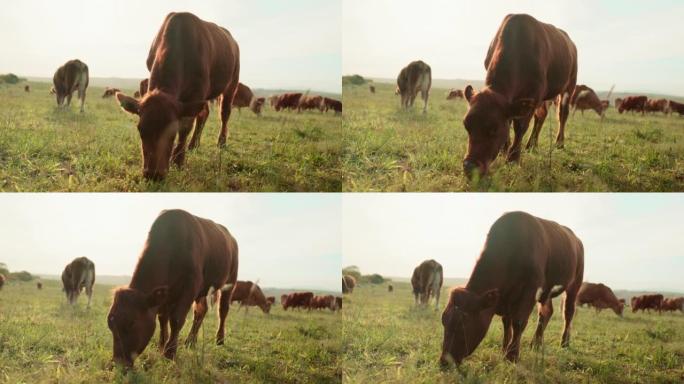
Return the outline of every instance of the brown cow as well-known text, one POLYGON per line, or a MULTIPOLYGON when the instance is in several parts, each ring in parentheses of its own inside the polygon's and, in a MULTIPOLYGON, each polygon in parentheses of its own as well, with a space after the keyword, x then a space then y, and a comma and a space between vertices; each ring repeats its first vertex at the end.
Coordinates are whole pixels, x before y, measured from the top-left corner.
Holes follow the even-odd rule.
POLYGON ((279 111, 287 109, 293 110, 297 109, 299 105, 300 99, 302 97, 302 93, 284 93, 286 94, 279 95, 276 100, 275 105, 275 110, 279 111))
POLYGON ((458 89, 453 89, 451 90, 450 90, 446 98, 447 100, 460 99, 464 99, 464 95, 462 90, 458 89))
POLYGON ((605 308, 611 308, 618 316, 623 317, 624 301, 621 302, 614 294, 610 288, 600 282, 599 284, 585 282, 582 285, 577 295, 576 303, 580 305, 588 304, 590 306, 596 308, 597 312, 605 308))
POLYGON ((286 300, 288 296, 287 294, 282 294, 280 298, 281 300, 281 304, 284 306, 286 300))
POLYGON ((392 285, 390 285, 392 284, 388 285, 388 292, 393 292, 394 289, 392 285))
POLYGON ((331 311, 335 311, 336 305, 335 297, 331 295, 319 296, 317 295, 312 298, 309 309, 330 309, 331 311))
POLYGON ((261 114, 262 108, 265 102, 265 98, 259 98, 255 97, 253 93, 249 87, 239 82, 232 105, 234 107, 238 108, 238 111, 240 111, 242 107, 247 107, 254 113, 258 116, 262 115, 261 114))
POLYGON ((470 106, 464 119, 464 126, 468 133, 468 149, 463 162, 464 171, 468 177, 477 169, 483 175, 487 173, 490 165, 502 150, 508 150, 507 161, 514 162, 520 159, 522 140, 535 110, 542 101, 558 98, 558 110, 559 128, 556 140, 557 147, 563 147, 565 126, 569 112, 569 98, 575 87, 577 74, 577 49, 568 34, 550 24, 543 23, 526 14, 506 15, 490 46, 485 61, 487 73, 484 89, 474 94, 472 86, 468 85, 463 93, 470 106), (509 129, 511 119, 515 135, 512 147, 508 148, 509 129))
POLYGON ((145 94, 147 93, 149 85, 149 78, 148 78, 141 80, 141 81, 139 85, 139 92, 141 97, 146 95, 145 94))
POLYGON ((341 114, 342 112, 342 102, 338 100, 326 97, 323 98, 324 108, 325 112, 326 112, 330 109, 332 109, 335 113, 336 114, 341 114))
MULTIPOLYGON (((117 92, 117 98, 123 110, 139 116, 138 130, 142 139, 143 173, 146 179, 160 180, 166 177, 171 159, 180 168, 184 164, 187 138, 192 130, 193 120, 207 107, 207 101, 221 96, 221 128, 218 140, 219 147, 225 146, 228 133, 228 123, 232 104, 239 80, 239 47, 227 29, 202 20, 190 13, 170 13, 165 19, 151 47, 147 61, 147 68, 151 71, 148 91, 141 101, 117 92), (179 141, 174 148, 176 134, 179 141)), ((192 141, 198 143, 202 130, 196 126, 192 141)))
POLYGON ((624 98, 618 107, 618 111, 621 115, 625 111, 632 111, 641 112, 643 116, 645 109, 645 105, 647 100, 647 96, 629 96, 624 98))
POLYGON ((614 102, 614 105, 616 109, 619 108, 623 100, 622 98, 616 98, 614 102))
POLYGON ((665 298, 663 301, 661 306, 663 311, 679 311, 684 312, 684 297, 680 297, 676 298, 665 298))
POLYGON ((1 290, 4 285, 6 280, 6 279, 4 275, 2 274, 0 274, 0 288, 1 290))
POLYGON ((579 109, 583 115, 584 110, 589 109, 593 110, 601 117, 603 117, 605 108, 604 105, 592 88, 585 85, 577 85, 570 99, 570 105, 573 110, 573 115, 579 109))
POLYGON ((107 98, 113 96, 118 92, 121 92, 121 90, 117 88, 114 88, 106 87, 104 92, 102 96, 102 98, 107 98))
POLYGON ((62 66, 58 68, 53 77, 54 88, 58 107, 61 107, 66 99, 66 107, 70 106, 72 95, 74 91, 78 91, 78 97, 81 101, 80 111, 84 113, 84 104, 86 95, 86 91, 89 83, 89 75, 88 66, 76 58, 67 62, 62 66))
POLYGON ((310 306, 314 296, 312 292, 297 292, 288 294, 284 301, 280 301, 285 311, 289 308, 303 308, 308 309, 310 306))
POLYGON ((216 338, 217 346, 224 343, 225 318, 229 310, 231 295, 237 279, 238 263, 238 249, 237 242, 225 227, 210 220, 198 217, 182 210, 164 210, 154 221, 128 287, 121 288, 115 291, 112 305, 107 318, 109 328, 113 336, 113 357, 116 362, 132 366, 135 359, 147 346, 155 330, 155 318, 158 317, 160 328, 159 345, 167 358, 173 359, 176 353, 179 334, 184 324, 188 312, 194 301, 194 319, 185 345, 193 345, 207 310, 207 294, 210 288, 221 291, 219 302, 219 322, 216 338), (170 323, 170 336, 167 327, 170 323))
POLYGON ((30 87, 29 85, 25 85, 24 89, 26 93, 30 92, 30 87))
POLYGON ((667 115, 669 108, 668 101, 665 99, 648 99, 644 105, 644 112, 661 112, 667 115))
POLYGON ((93 287, 95 280, 95 267, 92 261, 85 257, 78 257, 66 266, 61 276, 63 284, 63 290, 66 295, 68 303, 72 305, 75 304, 81 291, 85 288, 86 293, 88 297, 88 307, 90 307, 92 298, 93 287))
POLYGON ((325 104, 322 96, 302 96, 299 103, 298 107, 298 111, 305 110, 310 110, 317 109, 321 112, 324 112, 325 104))
POLYGON ((458 364, 475 350, 486 334, 495 313, 503 318, 503 350, 508 360, 517 361, 519 356, 520 340, 534 305, 538 302, 539 321, 532 345, 536 347, 541 345, 544 331, 553 312, 552 298, 566 291, 563 305, 565 323, 561 344, 562 348, 569 346, 571 322, 575 311, 575 298, 582 283, 584 267, 584 252, 582 243, 570 229, 555 222, 535 217, 523 212, 509 212, 500 217, 490 228, 484 247, 466 286, 453 289, 442 317, 444 336, 440 362, 444 367, 453 361, 458 364))
POLYGON ((353 276, 349 275, 344 275, 342 278, 342 289, 343 293, 353 293, 353 291, 356 285, 356 280, 353 276))
POLYGON ((650 313, 650 310, 653 309, 661 313, 661 305, 663 301, 663 294, 652 294, 650 295, 644 295, 633 297, 631 301, 632 307, 632 312, 634 313, 641 309, 642 312, 646 311, 650 313))
POLYGON ((266 300, 271 306, 275 304, 275 300, 276 300, 274 296, 270 296, 266 297, 266 300))
POLYGON ((41 282, 37 282, 37 288, 38 290, 42 290, 42 288, 43 286, 41 282))
POLYGON ((443 283, 443 272, 441 264, 432 259, 424 261, 414 269, 411 281, 416 306, 420 301, 420 304, 427 305, 431 296, 435 296, 435 309, 438 308, 440 294, 443 283))
POLYGON ((237 281, 232 294, 231 303, 236 301, 240 303, 238 310, 244 306, 246 306, 246 312, 249 306, 258 306, 264 313, 269 314, 272 303, 268 301, 258 285, 250 281, 237 281))
POLYGON ((402 108, 407 109, 413 106, 416 97, 419 91, 421 93, 421 97, 424 101, 423 113, 426 113, 430 89, 432 80, 431 75, 431 67, 422 61, 418 60, 410 63, 400 71, 397 80, 397 92, 401 97, 401 104, 402 108))
POLYGON ((373 85, 369 85, 369 89, 372 94, 375 94, 376 90, 375 86, 373 85))
POLYGON ((684 104, 671 100, 668 101, 670 111, 679 113, 680 117, 682 115, 684 115, 684 104))

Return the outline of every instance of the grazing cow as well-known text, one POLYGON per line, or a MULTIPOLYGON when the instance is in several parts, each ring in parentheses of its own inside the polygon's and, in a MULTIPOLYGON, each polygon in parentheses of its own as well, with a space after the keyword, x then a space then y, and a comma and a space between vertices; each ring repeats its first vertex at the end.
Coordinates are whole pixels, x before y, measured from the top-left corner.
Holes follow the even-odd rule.
POLYGON ((88 66, 76 58, 67 62, 62 66, 58 68, 53 77, 54 88, 58 107, 61 107, 66 99, 66 107, 70 106, 72 95, 74 91, 78 91, 78 97, 81 101, 80 111, 84 113, 84 104, 86 96, 86 92, 89 82, 89 75, 88 66))
POLYGON ((146 92, 147 93, 149 85, 149 78, 147 78, 140 81, 139 88, 140 97, 145 96, 146 92))
POLYGON ((25 85, 24 89, 26 93, 30 92, 30 87, 29 85, 25 85))
POLYGON ((575 298, 582 283, 584 267, 584 252, 582 243, 570 229, 555 222, 535 217, 523 212, 509 212, 500 217, 490 228, 484 247, 466 286, 453 289, 446 307, 442 315, 444 334, 440 363, 444 366, 449 365, 452 361, 458 364, 475 350, 486 334, 495 313, 503 318, 503 350, 507 359, 511 361, 518 361, 521 337, 533 307, 538 302, 538 325, 532 344, 533 348, 541 345, 544 331, 553 312, 552 298, 566 291, 562 305, 565 322, 561 343, 562 348, 569 346, 571 322, 575 311, 575 298))
POLYGON ((43 286, 41 282, 37 282, 37 288, 38 290, 42 290, 42 288, 43 286))
POLYGON ((0 274, 0 288, 1 290, 4 285, 6 280, 6 279, 4 275, 2 274, 0 274))
POLYGON ((312 110, 317 109, 321 112, 324 112, 325 105, 324 100, 322 96, 302 96, 299 103, 298 107, 298 111, 305 110, 312 110))
POLYGON ((246 305, 246 312, 249 306, 258 306, 264 313, 269 314, 272 303, 268 301, 258 285, 250 281, 237 281, 232 294, 231 303, 236 301, 240 303, 240 308, 246 305))
POLYGON ((447 100, 460 99, 464 99, 464 95, 462 90, 458 89, 453 89, 451 90, 450 90, 446 98, 447 100))
POLYGON ((679 113, 680 116, 684 114, 684 104, 671 100, 668 101, 670 111, 679 113))
POLYGON ((242 107, 247 107, 254 113, 258 116, 262 115, 261 114, 262 108, 265 102, 265 98, 256 98, 253 93, 249 87, 241 83, 239 83, 232 106, 238 108, 238 111, 240 111, 242 107))
POLYGON ((274 296, 270 296, 266 297, 266 300, 271 306, 275 304, 275 300, 276 300, 274 296))
POLYGON ((330 309, 331 311, 335 311, 336 305, 335 297, 331 295, 319 296, 317 295, 312 298, 309 309, 330 309))
POLYGON ((281 299, 281 303, 285 311, 289 308, 302 308, 309 309, 314 296, 312 292, 296 292, 288 294, 283 302, 281 299))
POLYGON ((66 295, 68 303, 72 305, 75 304, 81 291, 85 288, 86 293, 88 297, 88 307, 90 307, 92 298, 93 287, 95 280, 95 267, 92 261, 85 257, 78 257, 66 266, 61 276, 63 284, 63 290, 66 295))
POLYGON ((393 292, 394 289, 392 285, 390 285, 392 284, 388 285, 388 292, 393 292))
POLYGON ((684 297, 680 297, 676 298, 665 298, 662 303, 662 310, 667 311, 679 311, 684 312, 684 297))
POLYGON ((225 320, 228 313, 232 292, 237 279, 238 263, 238 249, 237 242, 225 227, 210 220, 198 217, 182 210, 166 210, 161 212, 152 225, 130 282, 128 286, 115 291, 113 301, 107 318, 108 326, 113 336, 113 360, 130 367, 147 346, 155 330, 155 318, 158 317, 160 328, 159 346, 166 358, 173 359, 176 353, 179 334, 184 324, 187 314, 194 301, 194 319, 185 345, 194 345, 198 332, 208 308, 206 296, 210 288, 221 291, 219 301, 219 322, 216 338, 217 345, 222 345, 224 341, 225 320), (170 336, 167 328, 170 323, 170 336))
POLYGON ((370 86, 369 84, 369 89, 372 94, 375 94, 376 90, 375 86, 371 84, 370 86))
POLYGON ((342 309, 342 297, 336 296, 335 298, 335 302, 336 310, 338 311, 342 309))
POLYGON ((353 276, 349 275, 344 275, 342 278, 342 289, 343 293, 353 293, 353 291, 356 285, 356 280, 353 276))
POLYGON ((587 109, 593 110, 601 117, 603 117, 605 109, 602 102, 592 88, 585 85, 577 85, 570 99, 570 105, 573 110, 573 116, 577 109, 579 109, 583 116, 583 111, 587 109))
POLYGON ((284 93, 286 94, 279 95, 276 100, 275 107, 274 107, 276 111, 279 111, 287 109, 294 110, 298 108, 300 99, 302 97, 302 93, 284 93))
POLYGON ((580 305, 588 304, 590 306, 595 308, 598 312, 605 308, 611 308, 617 316, 623 317, 624 301, 620 301, 609 287, 601 283, 598 284, 585 282, 581 286, 576 299, 576 303, 580 305))
POLYGON ((336 114, 341 114, 342 112, 342 102, 338 100, 326 97, 323 98, 324 108, 325 112, 326 112, 330 109, 332 109, 335 113, 336 114))
POLYGON ((667 114, 669 110, 668 100, 664 99, 648 99, 644 106, 644 112, 662 112, 665 114, 667 114))
POLYGON ((651 295, 644 295, 633 297, 631 301, 632 307, 632 312, 634 313, 641 309, 642 312, 646 311, 650 313, 651 309, 655 310, 661 313, 661 305, 663 301, 663 294, 653 294, 651 295))
POLYGON ((569 99, 575 87, 577 75, 577 49, 567 33, 550 24, 543 23, 526 14, 507 15, 491 43, 484 63, 487 73, 484 89, 476 93, 470 85, 465 88, 464 95, 469 104, 469 108, 464 119, 464 126, 468 133, 468 148, 463 163, 464 172, 469 178, 476 169, 483 175, 487 173, 490 165, 502 151, 508 150, 507 161, 516 163, 520 159, 522 139, 537 107, 545 100, 557 99, 559 126, 556 142, 557 147, 563 147, 565 127, 569 112, 569 99), (513 121, 514 139, 509 149, 508 143, 511 119, 513 121))
POLYGON ((432 259, 424 261, 414 269, 411 280, 416 306, 420 301, 420 304, 427 305, 431 296, 435 296, 435 309, 438 308, 440 294, 443 283, 443 272, 441 264, 432 259))
POLYGON ((625 111, 632 111, 641 112, 643 116, 645 109, 645 105, 647 101, 647 96, 629 96, 624 98, 618 107, 618 111, 621 115, 625 111))
MULTIPOLYGON (((150 72, 148 91, 141 101, 117 92, 117 98, 123 110, 139 116, 138 130, 142 141, 143 173, 146 179, 161 180, 167 175, 171 159, 179 168, 184 165, 187 139, 193 127, 193 120, 206 110, 208 101, 221 96, 221 128, 218 140, 219 147, 225 146, 228 133, 228 123, 232 104, 239 80, 239 46, 226 29, 202 20, 190 13, 170 13, 165 19, 151 47, 147 61, 147 67, 150 72), (178 140, 174 149, 174 142, 177 135, 178 140)), ((191 141, 198 144, 202 129, 197 125, 191 141)))
POLYGON ((431 75, 431 67, 422 61, 418 60, 410 63, 400 71, 397 80, 397 92, 401 97, 401 104, 402 108, 407 109, 413 106, 416 97, 419 91, 421 93, 421 97, 424 101, 423 113, 426 113, 430 89, 432 80, 431 75))
POLYGON ((623 100, 622 98, 616 98, 614 102, 614 105, 616 109, 619 108, 623 100))
POLYGON ((114 88, 106 87, 104 92, 102 96, 102 98, 107 98, 113 96, 118 92, 121 92, 121 90, 117 88, 114 88))

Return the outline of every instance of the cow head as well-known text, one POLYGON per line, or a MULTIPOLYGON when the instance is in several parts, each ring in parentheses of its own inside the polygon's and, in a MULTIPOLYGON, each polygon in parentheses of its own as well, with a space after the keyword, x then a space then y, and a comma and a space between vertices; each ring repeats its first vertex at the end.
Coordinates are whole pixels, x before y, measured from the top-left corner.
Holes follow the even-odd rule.
POLYGON ((107 318, 107 324, 113 336, 113 361, 131 368, 136 357, 141 354, 149 342, 155 330, 155 319, 158 307, 165 302, 168 294, 168 287, 157 287, 149 294, 130 288, 122 288, 115 291, 113 302, 107 318))
POLYGON ((499 296, 498 290, 490 290, 480 295, 469 291, 464 288, 456 288, 451 292, 449 301, 442 315, 442 324, 444 328, 444 335, 440 363, 441 367, 448 367, 453 363, 458 364, 475 350, 486 334, 492 319, 499 296))
POLYGON ((463 161, 464 172, 470 178, 474 171, 479 171, 482 176, 487 173, 490 165, 496 158, 506 143, 509 137, 509 121, 513 119, 531 115, 537 105, 533 99, 521 99, 510 102, 502 95, 488 88, 476 93, 469 84, 464 91, 464 96, 470 105, 463 121, 464 126, 468 134, 468 149, 463 161))
POLYGON ((625 304, 625 300, 623 299, 619 299, 618 305, 613 309, 615 313, 621 317, 623 316, 623 312, 625 304))
POLYGON ((162 180, 168 173, 174 141, 182 118, 193 118, 201 111, 206 103, 202 101, 179 103, 168 94, 155 89, 144 96, 143 100, 138 100, 120 93, 115 94, 122 109, 128 112, 139 116, 138 129, 142 142, 143 174, 145 178, 155 180, 162 180))

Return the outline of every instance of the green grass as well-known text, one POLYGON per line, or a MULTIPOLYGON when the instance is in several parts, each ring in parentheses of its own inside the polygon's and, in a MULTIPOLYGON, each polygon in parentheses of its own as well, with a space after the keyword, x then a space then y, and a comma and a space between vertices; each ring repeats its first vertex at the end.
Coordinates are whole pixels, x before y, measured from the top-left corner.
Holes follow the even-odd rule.
POLYGON ((304 112, 299 114, 287 112, 279 113, 267 108, 260 119, 247 109, 240 112, 234 111, 229 121, 229 136, 226 148, 220 151, 216 145, 220 123, 217 108, 212 107, 211 115, 204 129, 199 150, 188 154, 184 169, 173 168, 164 183, 147 182, 142 176, 140 140, 136 127, 137 117, 123 112, 114 98, 102 99, 103 88, 88 88, 85 113, 79 113, 77 99, 73 98, 70 110, 58 110, 53 95, 49 95, 50 84, 31 82, 31 93, 23 92, 24 83, 0 87, 0 191, 341 191, 339 164, 341 153, 341 118, 330 113, 304 112))
POLYGON ((467 133, 461 123, 468 107, 464 100, 445 101, 446 89, 432 89, 427 115, 421 114, 422 102, 418 98, 412 111, 401 111, 399 105, 399 97, 394 95, 394 86, 389 84, 376 84, 376 94, 371 94, 366 86, 343 86, 344 115, 343 126, 345 151, 342 160, 344 191, 680 191, 684 189, 684 119, 678 116, 618 114, 614 108, 609 109, 602 125, 598 116, 592 111, 585 111, 584 116, 578 113, 567 122, 565 149, 550 151, 550 130, 554 140, 558 124, 553 107, 540 134, 538 150, 522 153, 522 166, 506 164, 501 156, 492 166, 492 177, 469 182, 463 175, 462 160, 467 148, 467 133))
POLYGON ((624 318, 619 318, 611 311, 604 311, 597 316, 594 310, 579 308, 574 317, 570 349, 561 349, 559 345, 562 328, 562 317, 558 301, 554 302, 554 313, 545 333, 543 350, 534 352, 528 347, 537 324, 536 308, 531 316, 522 339, 520 361, 516 364, 508 363, 501 354, 502 329, 500 317, 495 316, 487 335, 472 355, 457 369, 442 372, 438 364, 443 334, 441 311, 445 305, 447 289, 443 290, 439 311, 414 306, 409 283, 393 283, 395 291, 389 294, 386 285, 357 287, 351 295, 345 295, 345 308, 343 312, 343 336, 345 343, 342 365, 344 383, 375 383, 394 382, 425 383, 455 382, 470 383, 681 383, 684 379, 684 314, 632 314, 628 307, 624 318))
MULTIPOLYGON (((198 345, 193 349, 180 347, 175 361, 166 360, 157 349, 158 330, 145 351, 136 361, 136 369, 126 375, 120 368, 111 368, 112 336, 105 322, 111 300, 111 286, 95 285, 92 309, 86 309, 86 298, 83 294, 75 307, 67 306, 58 281, 44 281, 43 290, 38 291, 33 283, 11 283, 0 290, 0 383, 96 383, 115 382, 138 383, 238 383, 341 383, 341 370, 338 360, 342 348, 339 313, 323 312, 284 312, 280 306, 272 308, 270 316, 254 309, 237 311, 234 305, 228 315, 226 330, 226 346, 213 345, 217 322, 216 307, 211 308, 198 335, 198 345)), ((192 320, 192 310, 180 335, 183 342, 189 330, 192 320)))

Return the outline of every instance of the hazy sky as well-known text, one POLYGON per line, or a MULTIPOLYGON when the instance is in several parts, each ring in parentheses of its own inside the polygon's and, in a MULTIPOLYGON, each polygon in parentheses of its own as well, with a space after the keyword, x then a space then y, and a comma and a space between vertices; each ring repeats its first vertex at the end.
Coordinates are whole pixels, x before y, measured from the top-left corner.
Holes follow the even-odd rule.
POLYGON ((0 261, 6 263, 12 271, 25 270, 40 274, 60 274, 66 264, 76 257, 86 256, 95 262, 97 273, 105 275, 131 275, 152 224, 162 209, 181 208, 199 216, 211 219, 226 226, 237 240, 239 248, 239 279, 257 281, 263 287, 326 289, 340 291, 341 249, 341 196, 334 194, 226 194, 194 193, 175 194, 167 193, 145 194, 140 193, 118 194, 99 193, 95 194, 0 194, 0 229, 2 249, 0 261))
POLYGON ((647 91, 684 96, 684 43, 684 29, 681 24, 684 13, 684 2, 676 0, 633 1, 615 0, 518 0, 514 1, 500 0, 476 1, 454 0, 426 0, 419 2, 407 0, 343 0, 343 73, 395 78, 403 66, 416 59, 422 59, 431 65, 434 78, 485 79, 484 61, 488 47, 505 15, 512 13, 529 13, 541 21, 553 24, 567 32, 577 46, 579 66, 578 81, 599 90, 607 90, 615 83, 617 91, 647 91))
POLYGON ((505 212, 521 210, 543 218, 554 220, 571 228, 582 241, 585 248, 585 281, 602 282, 615 289, 684 291, 684 238, 682 234, 682 218, 684 214, 684 199, 681 194, 619 194, 553 193, 525 194, 517 193, 495 194, 460 194, 345 194, 343 198, 343 266, 358 265, 364 274, 377 273, 388 276, 410 277, 414 268, 424 260, 433 258, 442 263, 446 277, 469 277, 492 224, 505 212))
POLYGON ((88 64, 91 77, 145 78, 148 72, 145 64, 151 43, 167 14, 172 11, 188 11, 228 29, 239 44, 241 56, 241 81, 253 88, 290 88, 337 92, 341 90, 341 0, 143 0, 108 0, 23 0, 4 2, 0 14, 0 34, 2 41, 2 54, 0 58, 0 73, 14 72, 24 76, 52 76, 57 68, 69 59, 78 58, 88 64))

